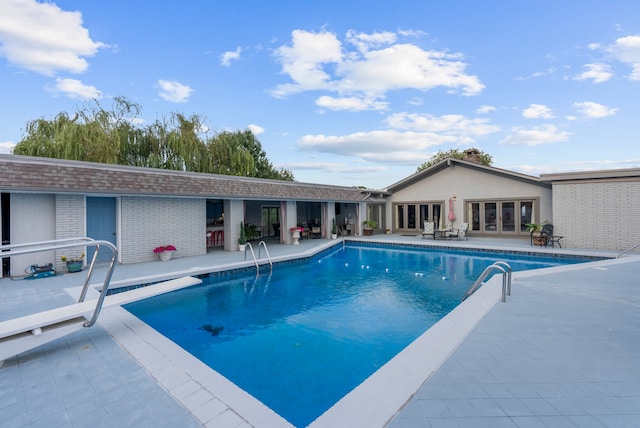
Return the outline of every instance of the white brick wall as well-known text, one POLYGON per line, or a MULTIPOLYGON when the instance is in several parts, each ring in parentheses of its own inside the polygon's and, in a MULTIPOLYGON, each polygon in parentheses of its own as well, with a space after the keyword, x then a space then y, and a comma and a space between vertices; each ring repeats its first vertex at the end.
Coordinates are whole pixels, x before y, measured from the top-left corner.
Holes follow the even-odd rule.
MULTIPOLYGON (((55 197, 55 239, 73 238, 86 236, 85 207, 85 196, 80 194, 57 194, 55 197)), ((66 272, 66 266, 60 259, 62 256, 77 257, 83 253, 84 249, 80 247, 77 248, 62 250, 56 252, 55 270, 62 272, 66 272)))
POLYGON ((152 252, 155 247, 163 245, 174 245, 178 250, 174 252, 173 257, 183 257, 206 254, 206 199, 168 198, 136 197, 124 196, 121 199, 121 259, 123 263, 133 263, 156 260, 158 256, 152 252))
POLYGON ((563 247, 605 249, 610 250, 624 250, 640 242, 640 182, 620 181, 600 181, 602 182, 562 183, 553 185, 553 212, 554 234, 565 236, 561 241, 563 247))

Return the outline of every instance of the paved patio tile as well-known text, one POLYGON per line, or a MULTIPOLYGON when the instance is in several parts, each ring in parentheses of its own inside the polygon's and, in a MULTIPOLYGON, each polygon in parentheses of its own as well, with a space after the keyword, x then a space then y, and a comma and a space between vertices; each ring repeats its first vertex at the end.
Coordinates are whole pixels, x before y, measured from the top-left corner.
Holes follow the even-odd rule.
MULTIPOLYGON (((557 427, 579 426, 640 427, 640 368, 637 362, 640 354, 640 291, 637 286, 640 263, 609 264, 605 269, 575 270, 515 279, 511 299, 493 309, 388 425, 392 428, 437 427, 557 427)), ((251 427, 248 423, 218 400, 197 389, 192 379, 174 370, 144 343, 125 326, 106 322, 105 327, 95 326, 7 360, 0 372, 0 410, 3 427, 159 427, 251 427), (143 367, 111 337, 109 331, 142 355, 143 367)), ((60 277, 31 281, 0 280, 0 321, 74 302, 63 288, 80 285, 80 275, 65 275, 60 277)), ((126 283, 131 278, 192 272, 191 265, 209 269, 211 265, 243 263, 241 252, 220 252, 206 257, 122 266, 116 269, 113 283, 126 283)), ((271 258, 284 257, 293 247, 270 245, 271 258)), ((495 240, 493 246, 522 247, 522 243, 495 240)), ((305 251, 320 242, 306 241, 295 251, 305 251)), ((383 237, 383 239, 408 240, 413 238, 383 237)), ((475 245, 472 239, 456 245, 475 245)))

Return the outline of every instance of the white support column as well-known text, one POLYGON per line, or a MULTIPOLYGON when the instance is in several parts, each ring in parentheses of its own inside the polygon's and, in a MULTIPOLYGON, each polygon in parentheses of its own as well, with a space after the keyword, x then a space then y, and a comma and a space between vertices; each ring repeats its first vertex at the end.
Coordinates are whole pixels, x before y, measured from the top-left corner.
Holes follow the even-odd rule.
POLYGON ((296 201, 285 201, 285 208, 286 212, 284 217, 285 221, 283 225, 284 227, 282 231, 283 232, 284 240, 286 244, 292 244, 293 242, 292 234, 289 231, 290 228, 297 226, 297 206, 296 201))
POLYGON ((362 235, 363 233, 362 231, 364 226, 363 223, 364 221, 368 220, 367 215, 367 203, 365 202, 364 202, 357 203, 357 205, 358 216, 357 217, 358 223, 357 227, 358 235, 362 235))
POLYGON ((223 204, 224 206, 224 247, 225 251, 238 251, 239 248, 238 241, 240 234, 240 223, 244 221, 244 202, 240 200, 224 200, 223 204))

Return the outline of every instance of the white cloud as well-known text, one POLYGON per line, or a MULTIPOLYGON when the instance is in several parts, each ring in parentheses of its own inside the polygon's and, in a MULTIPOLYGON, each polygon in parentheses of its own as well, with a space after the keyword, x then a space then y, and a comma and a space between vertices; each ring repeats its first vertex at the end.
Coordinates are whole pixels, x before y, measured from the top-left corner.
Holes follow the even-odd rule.
POLYGON ((496 110, 496 108, 492 106, 485 105, 481 105, 476 111, 476 113, 481 114, 487 114, 496 110))
POLYGON ((323 162, 304 161, 300 162, 281 163, 277 166, 288 169, 315 171, 323 171, 334 174, 371 173, 381 172, 387 170, 388 168, 384 166, 359 166, 353 164, 333 162, 323 162))
POLYGON ((609 116, 616 114, 617 110, 616 108, 610 108, 601 104, 593 102, 576 102, 571 105, 584 117, 589 118, 601 118, 609 116))
POLYGON ((459 138, 479 136, 487 135, 499 131, 500 127, 490 124, 489 119, 469 119, 461 115, 449 115, 435 116, 428 114, 420 114, 398 113, 390 116, 385 120, 390 127, 397 129, 424 132, 432 132, 445 134, 455 136, 459 138))
MULTIPOLYGON (((279 85, 272 90, 272 96, 281 97, 304 91, 320 90, 338 93, 338 97, 332 100, 350 100, 353 109, 355 99, 368 101, 360 105, 364 109, 371 109, 372 104, 369 100, 384 98, 386 93, 393 90, 411 89, 425 91, 439 87, 459 91, 464 95, 476 95, 483 90, 484 86, 477 77, 464 73, 467 66, 462 60, 462 55, 449 53, 445 51, 426 51, 413 44, 396 43, 397 34, 388 32, 368 34, 349 31, 346 36, 346 41, 356 46, 356 50, 348 50, 335 34, 327 32, 314 33, 296 29, 292 34, 292 45, 279 47, 275 52, 276 58, 282 65, 282 71, 290 77, 292 82, 279 85)), ((341 105, 329 99, 322 99, 328 104, 341 105)))
POLYGON ((640 80, 640 35, 635 35, 633 36, 628 36, 617 39, 614 44, 608 47, 607 49, 610 54, 619 61, 628 64, 632 67, 632 71, 629 77, 632 80, 640 80))
POLYGON ((570 135, 568 132, 559 130, 555 125, 544 125, 532 128, 528 128, 515 127, 511 129, 511 134, 498 144, 519 145, 534 146, 539 145, 567 141, 570 135))
POLYGON ((182 84, 176 81, 158 80, 158 86, 160 87, 159 96, 164 99, 171 102, 182 103, 187 102, 190 96, 193 91, 190 87, 182 84))
POLYGON ((600 83, 608 81, 613 76, 610 65, 599 63, 594 64, 587 64, 582 66, 587 70, 574 78, 577 80, 592 80, 593 83, 600 83))
POLYGON ((388 103, 374 100, 375 99, 365 99, 354 97, 348 97, 338 98, 327 96, 321 96, 316 101, 316 105, 332 110, 347 110, 352 111, 375 110, 388 110, 388 103))
POLYGON ((381 32, 369 34, 363 33, 358 33, 353 30, 348 30, 345 37, 347 41, 355 46, 362 53, 369 51, 370 49, 385 46, 394 43, 397 39, 397 34, 390 32, 381 32))
POLYGON ((101 92, 93 86, 83 84, 80 80, 67 78, 63 79, 58 78, 53 87, 46 87, 47 90, 54 93, 60 93, 72 99, 82 99, 86 100, 93 99, 98 99, 102 98, 101 92))
POLYGON ((54 75, 60 71, 76 73, 81 73, 87 70, 88 64, 85 58, 95 55, 98 50, 106 46, 102 43, 93 41, 90 37, 87 29, 83 27, 82 14, 78 12, 72 12, 64 11, 53 3, 41 3, 34 0, 1 0, 0 5, 0 55, 6 58, 13 65, 46 75, 54 75))
POLYGON ((235 51, 230 51, 224 52, 221 56, 221 65, 228 67, 229 67, 232 61, 240 59, 240 55, 242 51, 242 47, 237 47, 235 51))
POLYGON ((300 149, 340 155, 358 157, 364 160, 389 164, 394 163, 410 165, 415 165, 417 159, 422 159, 426 150, 431 147, 447 143, 456 143, 455 137, 425 132, 402 132, 391 130, 360 132, 340 136, 322 135, 304 135, 297 144, 300 149))
POLYGON ((528 119, 549 119, 554 117, 552 110, 548 106, 537 104, 532 104, 522 112, 522 116, 528 119))
POLYGON ((0 154, 11 154, 16 144, 17 143, 6 141, 8 142, 0 142, 0 154))
POLYGON ((253 124, 249 124, 248 126, 249 130, 251 130, 254 135, 259 135, 265 132, 265 129, 262 127, 258 125, 253 124))
POLYGON ((282 64, 283 70, 294 82, 290 84, 278 85, 271 94, 277 97, 283 97, 294 93, 308 90, 329 89, 331 76, 323 70, 323 64, 335 64, 342 59, 341 44, 333 34, 327 32, 313 33, 295 29, 292 33, 292 46, 282 46, 275 50, 275 55, 282 64))

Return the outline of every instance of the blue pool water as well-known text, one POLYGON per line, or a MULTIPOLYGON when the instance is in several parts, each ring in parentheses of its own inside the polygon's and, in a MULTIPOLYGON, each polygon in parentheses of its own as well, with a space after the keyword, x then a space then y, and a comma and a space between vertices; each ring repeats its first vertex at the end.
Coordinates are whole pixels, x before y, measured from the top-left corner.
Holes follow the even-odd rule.
POLYGON ((263 271, 257 278, 254 270, 246 273, 205 278, 203 284, 127 305, 126 309, 264 403, 296 426, 306 426, 388 361, 415 339, 459 304, 461 297, 483 270, 497 260, 506 260, 515 271, 553 266, 579 261, 491 253, 410 249, 393 249, 353 245, 302 262, 276 265, 272 274, 263 271))

